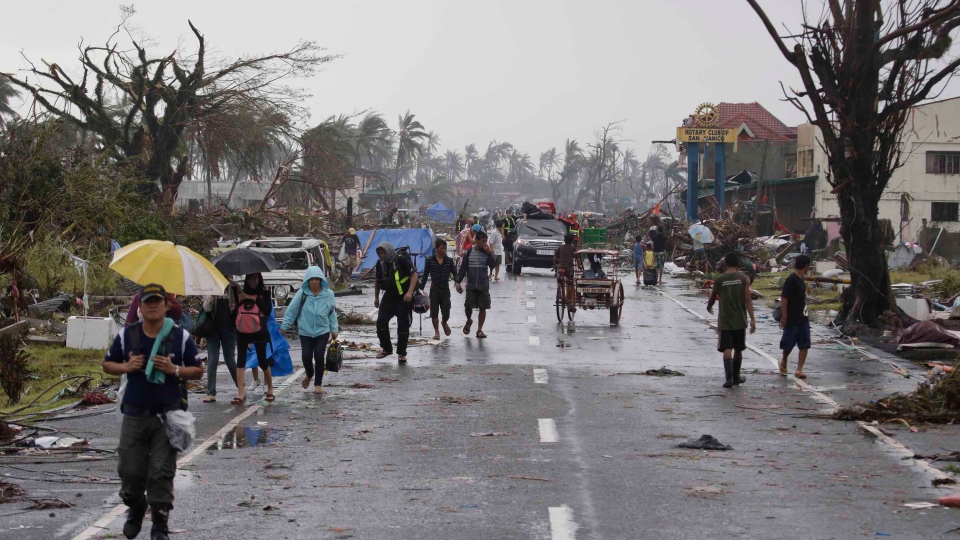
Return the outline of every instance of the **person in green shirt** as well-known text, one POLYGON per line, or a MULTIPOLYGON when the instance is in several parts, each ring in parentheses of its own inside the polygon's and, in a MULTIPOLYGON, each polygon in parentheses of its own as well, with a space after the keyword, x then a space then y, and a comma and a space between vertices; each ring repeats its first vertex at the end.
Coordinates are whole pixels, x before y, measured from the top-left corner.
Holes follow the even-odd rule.
POLYGON ((749 314, 751 335, 756 331, 756 325, 749 280, 745 274, 739 272, 740 260, 737 253, 731 252, 724 258, 725 272, 715 279, 714 286, 707 305, 707 311, 713 315, 713 305, 719 300, 720 306, 718 318, 719 340, 717 350, 723 354, 725 377, 724 389, 746 382, 746 378, 740 375, 742 362, 742 353, 746 348, 747 313, 749 314))

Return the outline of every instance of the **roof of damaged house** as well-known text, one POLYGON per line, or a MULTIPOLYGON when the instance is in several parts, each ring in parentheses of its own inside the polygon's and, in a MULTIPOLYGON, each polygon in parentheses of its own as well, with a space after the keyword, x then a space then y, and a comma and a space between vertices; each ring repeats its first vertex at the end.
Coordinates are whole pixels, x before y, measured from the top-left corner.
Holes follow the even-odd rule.
POLYGON ((797 131, 795 127, 789 127, 757 102, 749 103, 724 103, 718 103, 719 119, 716 127, 731 129, 742 129, 740 136, 741 140, 750 139, 781 141, 795 140, 797 136, 797 131))

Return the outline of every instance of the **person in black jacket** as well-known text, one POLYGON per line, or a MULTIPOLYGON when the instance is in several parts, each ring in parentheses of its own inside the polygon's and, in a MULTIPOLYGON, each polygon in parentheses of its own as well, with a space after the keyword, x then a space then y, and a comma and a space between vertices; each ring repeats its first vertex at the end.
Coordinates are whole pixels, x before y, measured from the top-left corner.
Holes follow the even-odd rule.
POLYGON ((267 344, 270 338, 267 326, 267 318, 272 310, 272 303, 270 291, 266 288, 261 273, 249 274, 245 277, 243 289, 239 296, 238 314, 236 321, 240 320, 240 311, 252 303, 259 310, 260 318, 259 330, 252 332, 245 332, 241 324, 237 324, 237 343, 238 359, 237 378, 238 396, 230 402, 236 405, 245 403, 245 391, 244 378, 247 354, 248 349, 252 344, 255 349, 259 367, 264 372, 264 381, 267 387, 265 398, 266 402, 273 402, 275 398, 273 392, 273 383, 269 360, 267 356, 267 344))

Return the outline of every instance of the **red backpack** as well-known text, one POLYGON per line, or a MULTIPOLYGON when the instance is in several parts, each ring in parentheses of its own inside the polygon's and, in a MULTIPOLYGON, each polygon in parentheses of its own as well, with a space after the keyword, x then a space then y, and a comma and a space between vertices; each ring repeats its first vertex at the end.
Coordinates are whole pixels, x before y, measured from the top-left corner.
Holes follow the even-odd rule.
POLYGON ((252 300, 245 300, 240 304, 236 320, 236 328, 238 333, 249 334, 255 334, 260 332, 262 328, 261 312, 256 302, 252 300))

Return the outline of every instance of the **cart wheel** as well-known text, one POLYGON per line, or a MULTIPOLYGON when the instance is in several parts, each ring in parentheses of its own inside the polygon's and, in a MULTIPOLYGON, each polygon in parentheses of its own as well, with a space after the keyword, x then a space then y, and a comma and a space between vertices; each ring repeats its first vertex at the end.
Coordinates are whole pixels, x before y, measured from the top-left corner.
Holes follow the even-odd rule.
POLYGON ((558 282, 556 297, 556 311, 558 323, 562 323, 566 307, 564 299, 565 299, 565 286, 562 282, 558 282))
POLYGON ((624 291, 621 283, 617 282, 614 286, 613 292, 611 296, 610 313, 610 326, 618 326, 621 320, 624 302, 624 291))

